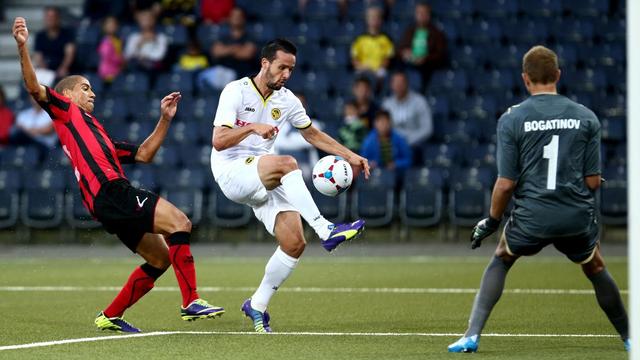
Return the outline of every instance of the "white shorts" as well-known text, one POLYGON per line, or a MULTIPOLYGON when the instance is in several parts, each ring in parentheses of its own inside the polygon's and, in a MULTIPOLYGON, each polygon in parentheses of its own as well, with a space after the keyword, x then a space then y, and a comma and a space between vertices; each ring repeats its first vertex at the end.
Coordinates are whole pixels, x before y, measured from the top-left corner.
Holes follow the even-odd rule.
MULTIPOLYGON (((264 186, 259 177, 257 165, 260 160, 261 156, 254 157, 252 156, 242 159, 238 159, 224 164, 224 170, 218 169, 214 174, 215 179, 225 196, 229 199, 237 203, 247 205, 251 207, 257 219, 263 223, 267 231, 274 236, 275 221, 278 214, 285 211, 298 211, 287 201, 285 193, 281 186, 269 191, 264 186)), ((212 171, 215 164, 211 163, 212 171)))

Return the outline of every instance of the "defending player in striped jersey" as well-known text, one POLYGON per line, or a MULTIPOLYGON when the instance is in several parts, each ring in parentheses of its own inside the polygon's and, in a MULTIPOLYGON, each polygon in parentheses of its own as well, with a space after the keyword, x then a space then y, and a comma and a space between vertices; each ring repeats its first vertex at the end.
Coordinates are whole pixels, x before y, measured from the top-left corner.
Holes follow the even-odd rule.
POLYGON ((296 62, 296 47, 288 40, 278 39, 266 44, 261 53, 261 70, 256 76, 243 78, 229 83, 222 92, 215 118, 212 140, 211 168, 216 181, 225 195, 233 201, 252 207, 255 215, 276 238, 279 246, 266 265, 264 278, 253 296, 244 302, 241 310, 253 320, 254 328, 257 332, 270 332, 268 306, 270 299, 295 268, 306 245, 300 215, 313 228, 322 241, 322 246, 328 251, 332 251, 341 243, 357 236, 364 228, 364 221, 335 225, 324 218, 315 204, 293 157, 274 155, 273 145, 279 130, 287 123, 299 129, 306 140, 319 149, 342 157, 368 178, 369 166, 366 159, 352 152, 312 125, 311 121, 298 98, 282 85, 290 78, 296 62))
POLYGON ((600 124, 595 114, 587 108, 557 93, 556 85, 560 77, 557 54, 542 46, 535 46, 524 55, 522 79, 531 97, 511 108, 500 118, 497 129, 498 145, 497 153, 498 177, 493 190, 490 217, 482 220, 474 227, 471 237, 472 249, 480 246, 482 240, 497 230, 506 207, 513 194, 514 206, 501 237, 494 256, 484 272, 479 292, 476 296, 466 333, 463 337, 448 347, 449 352, 476 352, 482 331, 494 306, 501 296, 508 271, 520 256, 534 255, 546 246, 551 244, 575 263, 580 264, 584 273, 592 283, 599 305, 623 340, 625 348, 629 347, 628 319, 617 285, 608 272, 599 249, 598 211, 594 194, 600 185, 600 124))
POLYGON ((189 320, 219 316, 225 312, 223 308, 211 305, 198 297, 194 261, 190 249, 191 223, 185 214, 166 200, 151 192, 131 186, 124 173, 121 163, 151 162, 165 137, 181 96, 177 91, 161 99, 161 116, 152 134, 139 146, 113 141, 106 132, 101 123, 91 114, 94 108, 95 95, 88 80, 82 76, 74 75, 65 77, 52 89, 39 84, 30 60, 27 42, 28 32, 25 18, 17 17, 14 22, 13 32, 18 48, 24 80, 28 92, 42 107, 50 115, 64 151, 69 158, 78 182, 84 205, 109 233, 114 233, 132 251, 140 255, 146 262, 134 270, 120 292, 108 307, 99 313, 95 320, 98 329, 125 332, 141 331, 123 319, 124 312, 153 288, 155 280, 159 277, 172 265, 176 274, 183 300, 180 310, 182 319, 189 320))

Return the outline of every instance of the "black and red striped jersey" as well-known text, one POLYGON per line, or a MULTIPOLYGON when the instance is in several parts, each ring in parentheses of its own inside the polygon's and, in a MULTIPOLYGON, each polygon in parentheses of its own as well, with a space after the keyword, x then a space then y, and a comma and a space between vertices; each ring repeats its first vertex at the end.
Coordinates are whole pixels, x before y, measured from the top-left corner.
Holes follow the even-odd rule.
POLYGON ((135 163, 135 157, 139 146, 122 142, 116 142, 111 139, 100 122, 92 115, 81 109, 68 98, 58 93, 52 89, 46 86, 47 101, 40 102, 41 107, 51 116, 63 150, 70 160, 79 186, 83 201, 88 210, 93 214, 93 201, 104 183, 118 179, 126 179, 121 163, 135 163))

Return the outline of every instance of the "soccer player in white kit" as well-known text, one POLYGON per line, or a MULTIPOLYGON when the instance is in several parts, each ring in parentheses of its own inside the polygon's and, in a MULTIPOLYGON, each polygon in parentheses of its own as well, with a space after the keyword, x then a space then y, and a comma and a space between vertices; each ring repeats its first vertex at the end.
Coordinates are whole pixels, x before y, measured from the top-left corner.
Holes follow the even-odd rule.
POLYGON ((353 239, 364 230, 364 221, 335 225, 324 218, 315 204, 294 158, 290 156, 274 155, 273 145, 280 128, 287 122, 298 129, 306 140, 320 150, 343 157, 358 171, 364 172, 365 178, 369 177, 368 160, 354 153, 314 126, 298 98, 282 85, 290 78, 296 62, 296 46, 285 39, 276 39, 266 44, 261 51, 261 70, 256 76, 243 78, 227 84, 222 92, 215 117, 212 142, 211 166, 214 178, 227 198, 235 202, 251 206, 256 216, 265 226, 268 232, 276 237, 279 246, 267 264, 262 282, 252 297, 243 303, 242 310, 253 322, 255 332, 271 332, 267 307, 270 299, 295 268, 306 244, 300 215, 313 228, 320 238, 325 249, 331 251, 344 241, 353 239))

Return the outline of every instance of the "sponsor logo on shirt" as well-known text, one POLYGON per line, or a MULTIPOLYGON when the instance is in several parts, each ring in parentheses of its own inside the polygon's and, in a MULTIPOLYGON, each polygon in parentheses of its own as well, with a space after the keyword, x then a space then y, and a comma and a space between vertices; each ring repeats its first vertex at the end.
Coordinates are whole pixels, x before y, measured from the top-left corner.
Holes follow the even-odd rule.
POLYGON ((255 112, 255 109, 251 107, 245 107, 245 111, 254 112, 255 112))
POLYGON ((278 120, 280 118, 281 114, 281 113, 280 109, 276 108, 275 108, 271 110, 271 115, 273 120, 278 120))
POLYGON ((251 164, 255 158, 254 156, 250 156, 245 160, 245 164, 251 164))

